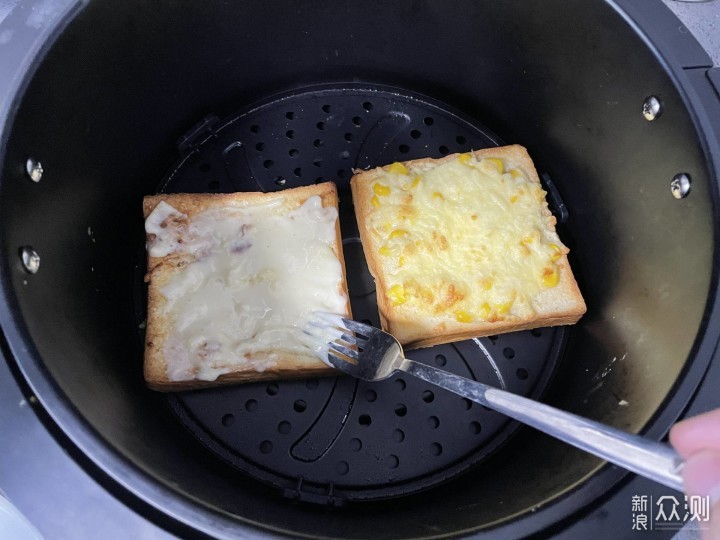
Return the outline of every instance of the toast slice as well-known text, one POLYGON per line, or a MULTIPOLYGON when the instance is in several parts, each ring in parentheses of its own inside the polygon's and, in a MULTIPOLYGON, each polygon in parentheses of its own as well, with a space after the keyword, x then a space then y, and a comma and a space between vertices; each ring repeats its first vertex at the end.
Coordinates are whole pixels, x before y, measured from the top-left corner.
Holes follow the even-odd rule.
POLYGON ((448 156, 440 159, 420 159, 357 172, 350 182, 362 242, 370 271, 376 280, 377 300, 382 326, 408 348, 424 347, 476 337, 539 327, 576 323, 587 309, 567 259, 568 248, 562 244, 555 230, 556 221, 548 209, 535 167, 525 148, 513 145, 448 156))
POLYGON ((148 312, 144 366, 145 379, 150 388, 162 391, 184 390, 233 383, 334 374, 334 369, 320 360, 319 352, 301 329, 314 309, 350 316, 350 312, 339 226, 337 189, 332 182, 269 193, 195 194, 174 194, 146 196, 143 203, 148 248, 148 312))

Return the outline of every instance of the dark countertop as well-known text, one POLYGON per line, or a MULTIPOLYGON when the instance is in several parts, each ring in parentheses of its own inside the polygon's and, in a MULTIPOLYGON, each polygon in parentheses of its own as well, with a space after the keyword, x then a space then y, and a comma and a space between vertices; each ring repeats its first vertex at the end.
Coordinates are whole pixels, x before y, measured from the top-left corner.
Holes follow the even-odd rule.
MULTIPOLYGON (((103 537, 108 540, 131 538, 154 540, 174 537, 131 510, 102 487, 71 458, 47 431, 32 409, 33 405, 23 395, 3 358, 0 362, 0 431, 3 435, 3 454, 0 460, 0 487, 7 496, 47 539, 59 540, 103 537)), ((593 535, 591 531, 608 530, 608 523, 616 523, 620 538, 632 536, 631 499, 633 495, 660 495, 668 491, 644 478, 634 478, 628 480, 609 497, 601 507, 591 509, 578 520, 555 531, 556 538, 567 539, 593 535)), ((662 0, 682 21, 681 31, 690 31, 707 50, 716 66, 720 65, 720 1, 683 3, 672 0, 662 0)), ((720 382, 720 365, 716 362, 707 374, 707 379, 718 384, 705 384, 691 406, 689 415, 697 414, 710 408, 717 398, 714 394, 720 382)), ((645 533, 644 537, 670 537, 673 533, 659 534, 645 533)), ((694 538, 693 532, 685 532, 682 538, 694 538)), ((3 14, 4 4, 0 1, 0 20, 3 14)))

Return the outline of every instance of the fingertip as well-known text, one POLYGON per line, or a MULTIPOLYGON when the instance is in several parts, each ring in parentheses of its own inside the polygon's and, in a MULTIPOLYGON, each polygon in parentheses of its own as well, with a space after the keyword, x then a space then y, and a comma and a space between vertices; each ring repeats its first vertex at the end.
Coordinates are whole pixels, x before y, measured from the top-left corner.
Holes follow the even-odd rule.
POLYGON ((687 459, 691 455, 701 450, 715 448, 720 450, 720 408, 679 422, 671 428, 669 436, 670 442, 680 455, 687 459))
POLYGON ((704 450, 691 455, 686 461, 682 470, 682 474, 686 494, 704 497, 709 497, 712 505, 715 505, 720 499, 720 450, 704 450))

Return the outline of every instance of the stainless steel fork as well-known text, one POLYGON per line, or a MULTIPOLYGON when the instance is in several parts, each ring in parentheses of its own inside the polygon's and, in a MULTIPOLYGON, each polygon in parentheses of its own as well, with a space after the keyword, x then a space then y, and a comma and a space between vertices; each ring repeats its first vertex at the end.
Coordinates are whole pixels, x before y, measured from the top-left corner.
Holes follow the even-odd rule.
POLYGON ((335 315, 318 313, 317 319, 306 332, 327 343, 327 359, 335 368, 362 380, 377 381, 389 378, 395 371, 402 371, 488 407, 610 462, 676 490, 683 491, 683 482, 680 473, 684 461, 670 446, 619 430, 524 397, 477 382, 434 367, 405 358, 402 347, 392 335, 374 327, 335 315))

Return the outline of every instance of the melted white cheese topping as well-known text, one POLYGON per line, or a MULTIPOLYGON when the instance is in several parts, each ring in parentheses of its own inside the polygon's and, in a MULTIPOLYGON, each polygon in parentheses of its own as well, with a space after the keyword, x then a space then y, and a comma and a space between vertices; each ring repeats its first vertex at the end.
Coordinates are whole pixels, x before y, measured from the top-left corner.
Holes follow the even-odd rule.
POLYGON ((173 381, 194 379, 212 380, 241 366, 263 371, 275 365, 278 354, 313 355, 325 360, 325 349, 303 332, 314 311, 345 314, 347 298, 342 293, 342 266, 333 249, 336 238, 337 210, 333 207, 323 208, 321 198, 313 195, 300 207, 288 211, 280 198, 265 204, 236 206, 209 209, 188 220, 186 216, 162 201, 146 219, 146 231, 156 235, 147 247, 150 256, 164 256, 172 253, 191 254, 195 260, 178 271, 159 291, 167 300, 164 316, 173 322, 173 330, 164 347, 168 378, 173 381))

